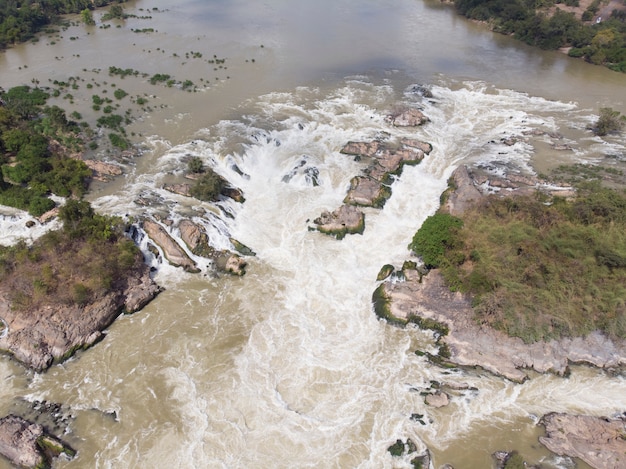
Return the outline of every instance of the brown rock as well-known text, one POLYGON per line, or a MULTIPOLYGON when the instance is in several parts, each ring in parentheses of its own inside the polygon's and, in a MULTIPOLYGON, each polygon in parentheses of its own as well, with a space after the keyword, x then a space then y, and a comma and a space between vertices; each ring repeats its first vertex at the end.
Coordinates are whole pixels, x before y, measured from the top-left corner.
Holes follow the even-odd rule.
POLYGON ((163 251, 165 256, 170 263, 175 266, 180 267, 189 272, 195 273, 199 272, 195 262, 190 258, 184 250, 167 232, 160 224, 150 220, 145 220, 143 223, 143 228, 152 241, 160 247, 163 251))
POLYGON ((412 108, 413 109, 408 109, 392 115, 388 116, 388 120, 390 121, 392 125, 399 127, 413 127, 422 125, 430 120, 425 116, 420 110, 412 108))
POLYGON ((556 454, 579 458, 595 469, 621 469, 626 467, 626 448, 625 429, 626 421, 624 417, 616 419, 610 419, 581 415, 570 415, 558 413, 550 413, 542 417, 540 424, 544 425, 546 430, 546 436, 539 437, 539 441, 551 451, 556 454))
POLYGON ((449 403, 449 396, 444 392, 438 390, 432 394, 428 394, 425 398, 425 402, 426 404, 436 408, 447 406, 449 403))
POLYGON ((347 234, 362 233, 364 228, 364 214, 357 207, 350 205, 342 205, 340 208, 332 212, 325 211, 318 218, 314 220, 318 230, 323 233, 333 235, 341 239, 347 234))
POLYGON ((141 263, 137 270, 123 280, 123 286, 119 289, 111 292, 86 305, 47 304, 34 309, 30 309, 27 313, 11 308, 4 292, 0 292, 0 316, 4 325, 0 330, 0 349, 6 351, 23 364, 37 371, 44 371, 56 360, 60 360, 70 357, 76 350, 91 346, 103 337, 102 331, 108 327, 119 315, 122 311, 135 312, 157 295, 161 290, 150 277, 149 267, 141 263))
POLYGON ((357 156, 373 157, 382 147, 382 143, 378 141, 364 142, 357 142, 351 141, 346 144, 340 151, 340 153, 357 156))
POLYGON ((454 190, 447 192, 447 197, 445 202, 442 207, 442 210, 446 211, 452 215, 457 216, 461 214, 483 197, 482 194, 475 186, 466 166, 462 165, 453 172, 452 177, 454 190))
POLYGON ((10 415, 0 419, 0 454, 7 458, 13 465, 21 467, 32 468, 49 467, 52 457, 56 457, 62 453, 70 457, 74 455, 74 451, 58 439, 46 433, 41 425, 32 423, 14 415, 10 415))
POLYGON ((476 324, 470 298, 458 292, 451 292, 437 269, 424 276, 408 276, 404 282, 387 281, 381 284, 374 298, 377 314, 398 323, 406 323, 412 315, 445 324, 450 331, 441 340, 448 346, 450 353, 449 362, 463 366, 479 366, 493 373, 517 382, 524 382, 528 377, 524 369, 533 369, 538 372, 552 372, 563 375, 567 370, 569 363, 583 363, 602 368, 610 368, 626 364, 626 344, 613 342, 598 332, 592 333, 583 338, 573 338, 526 344, 521 339, 512 337, 486 326, 476 324))
POLYGON ((387 199, 391 193, 390 189, 386 186, 378 181, 368 177, 359 176, 352 178, 350 187, 344 200, 345 204, 375 207, 381 207, 387 199))
POLYGON ((100 181, 107 182, 113 177, 121 175, 123 172, 121 167, 115 164, 94 160, 84 160, 84 163, 92 170, 93 174, 93 178, 100 181))
POLYGON ((191 197, 191 185, 184 183, 180 184, 164 184, 163 189, 176 194, 188 197, 191 197))

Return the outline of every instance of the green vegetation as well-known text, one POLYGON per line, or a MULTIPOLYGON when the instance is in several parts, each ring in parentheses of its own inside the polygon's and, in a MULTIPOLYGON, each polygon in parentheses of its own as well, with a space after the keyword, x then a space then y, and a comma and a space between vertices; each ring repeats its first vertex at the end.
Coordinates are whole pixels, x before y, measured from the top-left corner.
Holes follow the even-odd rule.
MULTIPOLYGON (((82 20, 87 24, 92 24, 89 19, 93 20, 90 10, 114 3, 110 0, 13 0, 0 3, 0 50, 10 45, 26 41, 34 38, 35 34, 46 29, 52 24, 58 22, 60 15, 72 13, 81 13, 82 20)), ((120 5, 115 5, 111 8, 118 6, 121 10, 120 5)), ((117 3, 124 0, 116 0, 117 3)))
POLYGON ((119 286, 133 269, 141 268, 143 261, 141 253, 134 243, 124 235, 125 226, 119 219, 96 214, 88 202, 71 199, 60 210, 59 216, 64 225, 63 230, 49 232, 29 247, 23 242, 11 247, 0 247, 0 283, 9 294, 12 307, 25 311, 45 304, 76 304, 83 305, 91 302, 119 286))
MULTIPOLYGON (((569 55, 573 57, 582 57, 587 61, 594 64, 602 64, 616 71, 626 72, 626 9, 617 9, 607 18, 598 23, 592 20, 599 10, 601 1, 594 0, 587 10, 579 17, 558 7, 564 2, 553 0, 455 0, 455 6, 460 13, 468 18, 489 22, 492 30, 505 34, 510 34, 527 43, 541 48, 554 50, 563 47, 571 47, 569 55)), ((576 6, 576 1, 565 1, 565 6, 576 6)))
POLYGON ((622 116, 619 111, 616 111, 611 108, 600 108, 600 115, 598 121, 596 122, 595 133, 600 136, 608 135, 608 133, 621 131, 626 121, 626 116, 622 116))
POLYGON ((83 140, 80 127, 75 122, 68 120, 64 111, 56 106, 44 107, 49 94, 40 89, 21 85, 0 94, 0 140, 0 161, 2 173, 0 180, 0 203, 28 211, 37 217, 55 206, 54 202, 47 197, 50 194, 66 197, 72 195, 80 198, 86 192, 91 172, 82 161, 68 158, 64 154, 70 151, 80 149, 83 140))
POLYGON ((207 168, 201 178, 197 180, 190 190, 192 196, 200 200, 207 201, 217 201, 222 191, 226 186, 226 181, 211 169, 207 168))
POLYGON ((427 218, 420 229, 414 236, 409 248, 421 257, 426 267, 431 268, 439 267, 446 259, 446 254, 457 244, 458 231, 463 226, 463 222, 458 218, 445 213, 438 213, 427 218))
POLYGON ((189 172, 196 174, 198 174, 204 172, 204 165, 201 158, 196 156, 194 156, 189 159, 188 164, 188 168, 189 172))
POLYGON ((542 197, 489 197, 481 204, 458 219, 441 213, 431 217, 417 233, 410 247, 417 253, 424 256, 429 265, 439 267, 451 289, 472 295, 476 320, 529 342, 546 339, 585 335, 594 330, 600 330, 611 337, 626 338, 626 194, 590 183, 579 188, 577 197, 571 201, 555 198, 548 202, 542 197))

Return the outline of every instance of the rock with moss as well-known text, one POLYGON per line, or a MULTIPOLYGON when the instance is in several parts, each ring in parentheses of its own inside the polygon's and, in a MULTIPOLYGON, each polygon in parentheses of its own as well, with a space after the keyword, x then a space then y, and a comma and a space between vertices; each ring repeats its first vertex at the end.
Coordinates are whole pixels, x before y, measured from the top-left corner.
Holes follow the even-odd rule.
POLYGON ((16 466, 37 469, 50 467, 53 459, 61 455, 72 459, 75 455, 75 451, 68 445, 54 436, 47 433, 41 425, 32 423, 20 417, 14 415, 10 415, 0 419, 0 454, 16 466))
POLYGON ((382 208, 391 195, 391 191, 390 187, 372 178, 364 176, 357 176, 351 179, 350 187, 344 200, 344 204, 378 208, 382 208))
POLYGON ((334 236, 338 239, 342 239, 347 234, 362 234, 365 226, 365 216, 363 212, 356 207, 351 205, 342 205, 340 208, 332 212, 324 211, 319 217, 314 220, 317 230, 323 233, 334 236))

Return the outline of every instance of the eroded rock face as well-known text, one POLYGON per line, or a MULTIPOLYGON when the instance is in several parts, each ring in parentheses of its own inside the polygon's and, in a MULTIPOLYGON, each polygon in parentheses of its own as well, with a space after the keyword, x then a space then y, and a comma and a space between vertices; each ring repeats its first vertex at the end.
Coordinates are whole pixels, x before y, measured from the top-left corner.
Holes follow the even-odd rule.
POLYGON ((624 416, 614 419, 601 418, 582 415, 571 415, 559 413, 551 413, 542 417, 540 424, 546 427, 546 436, 539 437, 539 441, 551 451, 559 455, 579 458, 595 469, 620 469, 626 467, 626 438, 624 440, 626 420, 624 416))
POLYGON ((175 194, 182 195, 182 196, 191 197, 191 188, 190 184, 183 183, 181 184, 165 184, 162 188, 175 194))
POLYGON ((190 250, 196 255, 208 258, 213 260, 217 269, 234 275, 241 276, 245 274, 245 269, 247 262, 238 255, 225 250, 217 250, 210 246, 208 236, 201 226, 189 220, 185 219, 180 222, 178 226, 181 237, 190 250))
POLYGON ((553 372, 561 375, 566 373, 569 363, 585 363, 601 368, 608 368, 626 365, 626 345, 615 343, 597 331, 583 338, 571 338, 526 344, 519 338, 511 337, 487 326, 478 325, 475 321, 470 298, 458 292, 451 292, 439 272, 434 269, 424 276, 405 269, 405 281, 389 280, 382 283, 374 295, 375 308, 378 315, 397 324, 405 324, 414 316, 447 325, 449 333, 441 341, 447 345, 450 355, 448 361, 461 366, 479 366, 493 373, 517 382, 524 382, 528 377, 525 369, 533 369, 538 372, 553 372))
POLYGON ((350 205, 342 205, 340 208, 332 212, 324 211, 319 217, 314 220, 318 230, 323 233, 335 236, 339 239, 343 238, 347 234, 363 233, 365 215, 357 207, 350 205))
POLYGON ((154 221, 150 220, 144 220, 143 224, 143 228, 152 241, 158 245, 163 251, 165 256, 170 263, 175 266, 179 266, 189 272, 195 273, 200 272, 196 264, 187 254, 184 250, 169 234, 161 225, 154 221))
POLYGON ((32 468, 49 467, 52 458, 64 454, 69 457, 73 457, 75 453, 70 447, 55 437, 46 433, 41 425, 35 424, 14 415, 10 415, 0 419, 0 454, 6 458, 14 465, 20 467, 32 468))
POLYGON ((70 357, 76 350, 87 348, 103 338, 103 332, 123 311, 134 312, 140 309, 161 291, 160 287, 151 279, 148 266, 141 264, 141 268, 124 280, 124 286, 107 294, 86 305, 49 304, 26 311, 19 311, 11 308, 5 292, 0 291, 0 316, 6 326, 0 335, 0 350, 7 352, 23 364, 37 371, 43 371, 55 362, 70 357))

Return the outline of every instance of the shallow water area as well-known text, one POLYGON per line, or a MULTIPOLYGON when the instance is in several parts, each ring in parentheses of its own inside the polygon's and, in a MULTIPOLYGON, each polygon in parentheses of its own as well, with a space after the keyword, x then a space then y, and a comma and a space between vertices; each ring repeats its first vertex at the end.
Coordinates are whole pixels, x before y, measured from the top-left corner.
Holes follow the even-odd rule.
MULTIPOLYGON (((431 331, 395 328, 377 320, 370 305, 378 271, 385 264, 399 265, 411 256, 406 246, 425 218, 436 211, 451 172, 460 164, 476 164, 492 174, 546 171, 558 163, 601 160, 610 154, 623 162, 626 145, 623 136, 597 140, 585 129, 602 104, 626 111, 624 76, 555 54, 532 49, 466 22, 436 1, 255 2, 137 1, 124 3, 125 10, 151 19, 130 18, 105 29, 73 25, 59 36, 10 49, 0 56, 0 79, 4 88, 42 77, 60 80, 79 75, 79 88, 58 101, 92 120, 101 114, 92 110, 92 94, 109 95, 121 87, 132 97, 145 96, 149 108, 121 99, 119 113, 130 108, 132 140, 142 147, 140 156, 121 158, 101 148, 92 155, 121 164, 126 173, 109 184, 97 184, 87 198, 100 212, 131 217, 159 215, 175 223, 186 217, 204 226, 217 249, 232 249, 231 237, 255 250, 243 278, 215 274, 210 263, 197 257, 202 273, 187 274, 146 253, 159 283, 167 289, 141 312, 117 319, 102 342, 43 374, 31 375, 5 357, 0 357, 0 401, 7 410, 14 398, 66 403, 75 415, 66 438, 79 451, 75 461, 58 461, 54 467, 314 467, 405 468, 416 454, 394 459, 386 449, 398 439, 412 439, 419 452, 430 449, 436 468, 448 462, 459 468, 491 468, 493 451, 517 449, 528 461, 556 468, 572 467, 539 446, 537 419, 549 410, 610 416, 626 408, 624 378, 577 366, 568 379, 542 374, 520 385, 474 370, 446 370, 432 365, 415 350, 436 351, 431 331), (367 165, 339 152, 346 142, 379 139, 395 143, 405 136, 431 142, 434 151, 391 183, 392 196, 382 210, 365 208, 366 230, 339 241, 309 229, 322 211, 339 208, 352 178, 367 165), (171 194, 162 188, 164 183, 181 182, 189 157, 196 156, 244 192, 245 204, 228 201, 211 204, 171 194), (390 112, 408 107, 420 107, 431 121, 421 128, 395 128, 385 118, 390 112), (451 392, 451 404, 439 410, 426 405, 422 393, 432 391, 433 381, 468 387, 451 392), (148 82, 155 72, 196 83, 196 92, 148 82), (148 76, 108 76, 109 66, 137 69, 148 76), (573 150, 554 150, 559 143, 571 144, 573 150), (226 59, 223 64, 207 63, 215 56, 226 59), (143 198, 153 201, 148 207, 136 202, 143 198), (150 34, 132 31, 152 27, 150 34)), ((23 218, 1 222, 3 238, 25 231, 23 218)))

